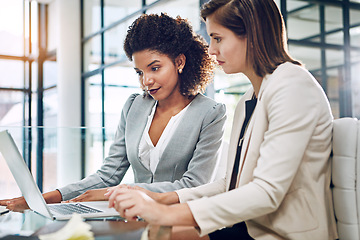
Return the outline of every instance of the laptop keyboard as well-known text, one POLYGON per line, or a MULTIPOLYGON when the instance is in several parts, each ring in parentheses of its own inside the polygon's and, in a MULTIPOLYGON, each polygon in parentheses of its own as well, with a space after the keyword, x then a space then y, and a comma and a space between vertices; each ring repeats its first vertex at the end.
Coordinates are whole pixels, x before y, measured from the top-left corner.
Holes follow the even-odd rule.
POLYGON ((91 213, 95 213, 100 212, 102 211, 77 203, 73 203, 75 204, 69 204, 53 205, 49 205, 47 206, 51 209, 50 210, 58 213, 62 215, 71 215, 74 213, 82 214, 91 213))

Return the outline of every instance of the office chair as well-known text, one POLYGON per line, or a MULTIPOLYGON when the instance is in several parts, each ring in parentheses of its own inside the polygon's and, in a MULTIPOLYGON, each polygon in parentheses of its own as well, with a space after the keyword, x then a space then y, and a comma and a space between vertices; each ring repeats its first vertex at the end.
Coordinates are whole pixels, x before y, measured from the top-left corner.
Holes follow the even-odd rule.
POLYGON ((335 214, 337 222, 337 227, 339 236, 339 240, 349 240, 360 239, 360 158, 360 121, 355 118, 342 118, 334 120, 333 133, 332 171, 333 197, 335 214))

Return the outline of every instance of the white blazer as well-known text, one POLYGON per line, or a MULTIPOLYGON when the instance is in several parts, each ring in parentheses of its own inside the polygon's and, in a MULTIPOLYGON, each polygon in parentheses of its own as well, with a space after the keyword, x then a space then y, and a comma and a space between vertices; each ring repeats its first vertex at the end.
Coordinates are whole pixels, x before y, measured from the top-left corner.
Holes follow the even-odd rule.
POLYGON ((244 138, 240 160, 240 170, 236 189, 228 191, 239 135, 245 115, 245 101, 250 99, 253 93, 253 89, 249 90, 240 100, 236 108, 229 147, 227 173, 225 179, 195 188, 177 191, 181 203, 189 200, 188 204, 199 227, 200 235, 204 235, 226 226, 230 226, 238 222, 245 221, 250 235, 256 239, 336 239, 337 235, 332 203, 330 184, 331 173, 329 157, 331 151, 332 123, 333 119, 328 100, 321 87, 308 71, 301 67, 290 63, 283 63, 275 71, 264 78, 258 95, 258 101, 244 138))

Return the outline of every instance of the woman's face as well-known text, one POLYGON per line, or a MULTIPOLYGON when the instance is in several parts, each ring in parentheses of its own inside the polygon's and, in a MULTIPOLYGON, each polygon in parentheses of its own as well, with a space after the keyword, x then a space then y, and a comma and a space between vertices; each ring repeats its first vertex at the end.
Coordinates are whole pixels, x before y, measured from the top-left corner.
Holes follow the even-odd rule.
POLYGON ((238 36, 233 32, 227 28, 216 22, 215 17, 211 15, 206 18, 206 24, 207 32, 210 37, 210 44, 209 53, 216 56, 217 61, 219 65, 223 68, 224 72, 228 74, 241 72, 245 74, 248 70, 246 54, 247 54, 247 38, 238 36))
POLYGON ((142 88, 146 90, 154 99, 159 101, 167 99, 174 95, 180 94, 179 87, 180 83, 178 73, 178 69, 173 62, 167 55, 158 53, 157 51, 144 50, 142 51, 136 52, 132 55, 134 62, 135 66, 134 68, 138 75, 140 83, 142 88))

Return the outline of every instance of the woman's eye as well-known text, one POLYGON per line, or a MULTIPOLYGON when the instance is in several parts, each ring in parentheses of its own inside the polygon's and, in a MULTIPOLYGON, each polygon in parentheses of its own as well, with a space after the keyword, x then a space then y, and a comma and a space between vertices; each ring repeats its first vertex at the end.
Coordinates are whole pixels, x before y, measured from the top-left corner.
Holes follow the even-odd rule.
POLYGON ((143 72, 141 71, 137 71, 136 73, 140 78, 143 74, 143 72))
POLYGON ((152 71, 156 71, 160 68, 158 67, 152 67, 151 69, 152 71))
POLYGON ((221 38, 216 38, 218 37, 214 38, 214 39, 218 44, 221 40, 221 38))

